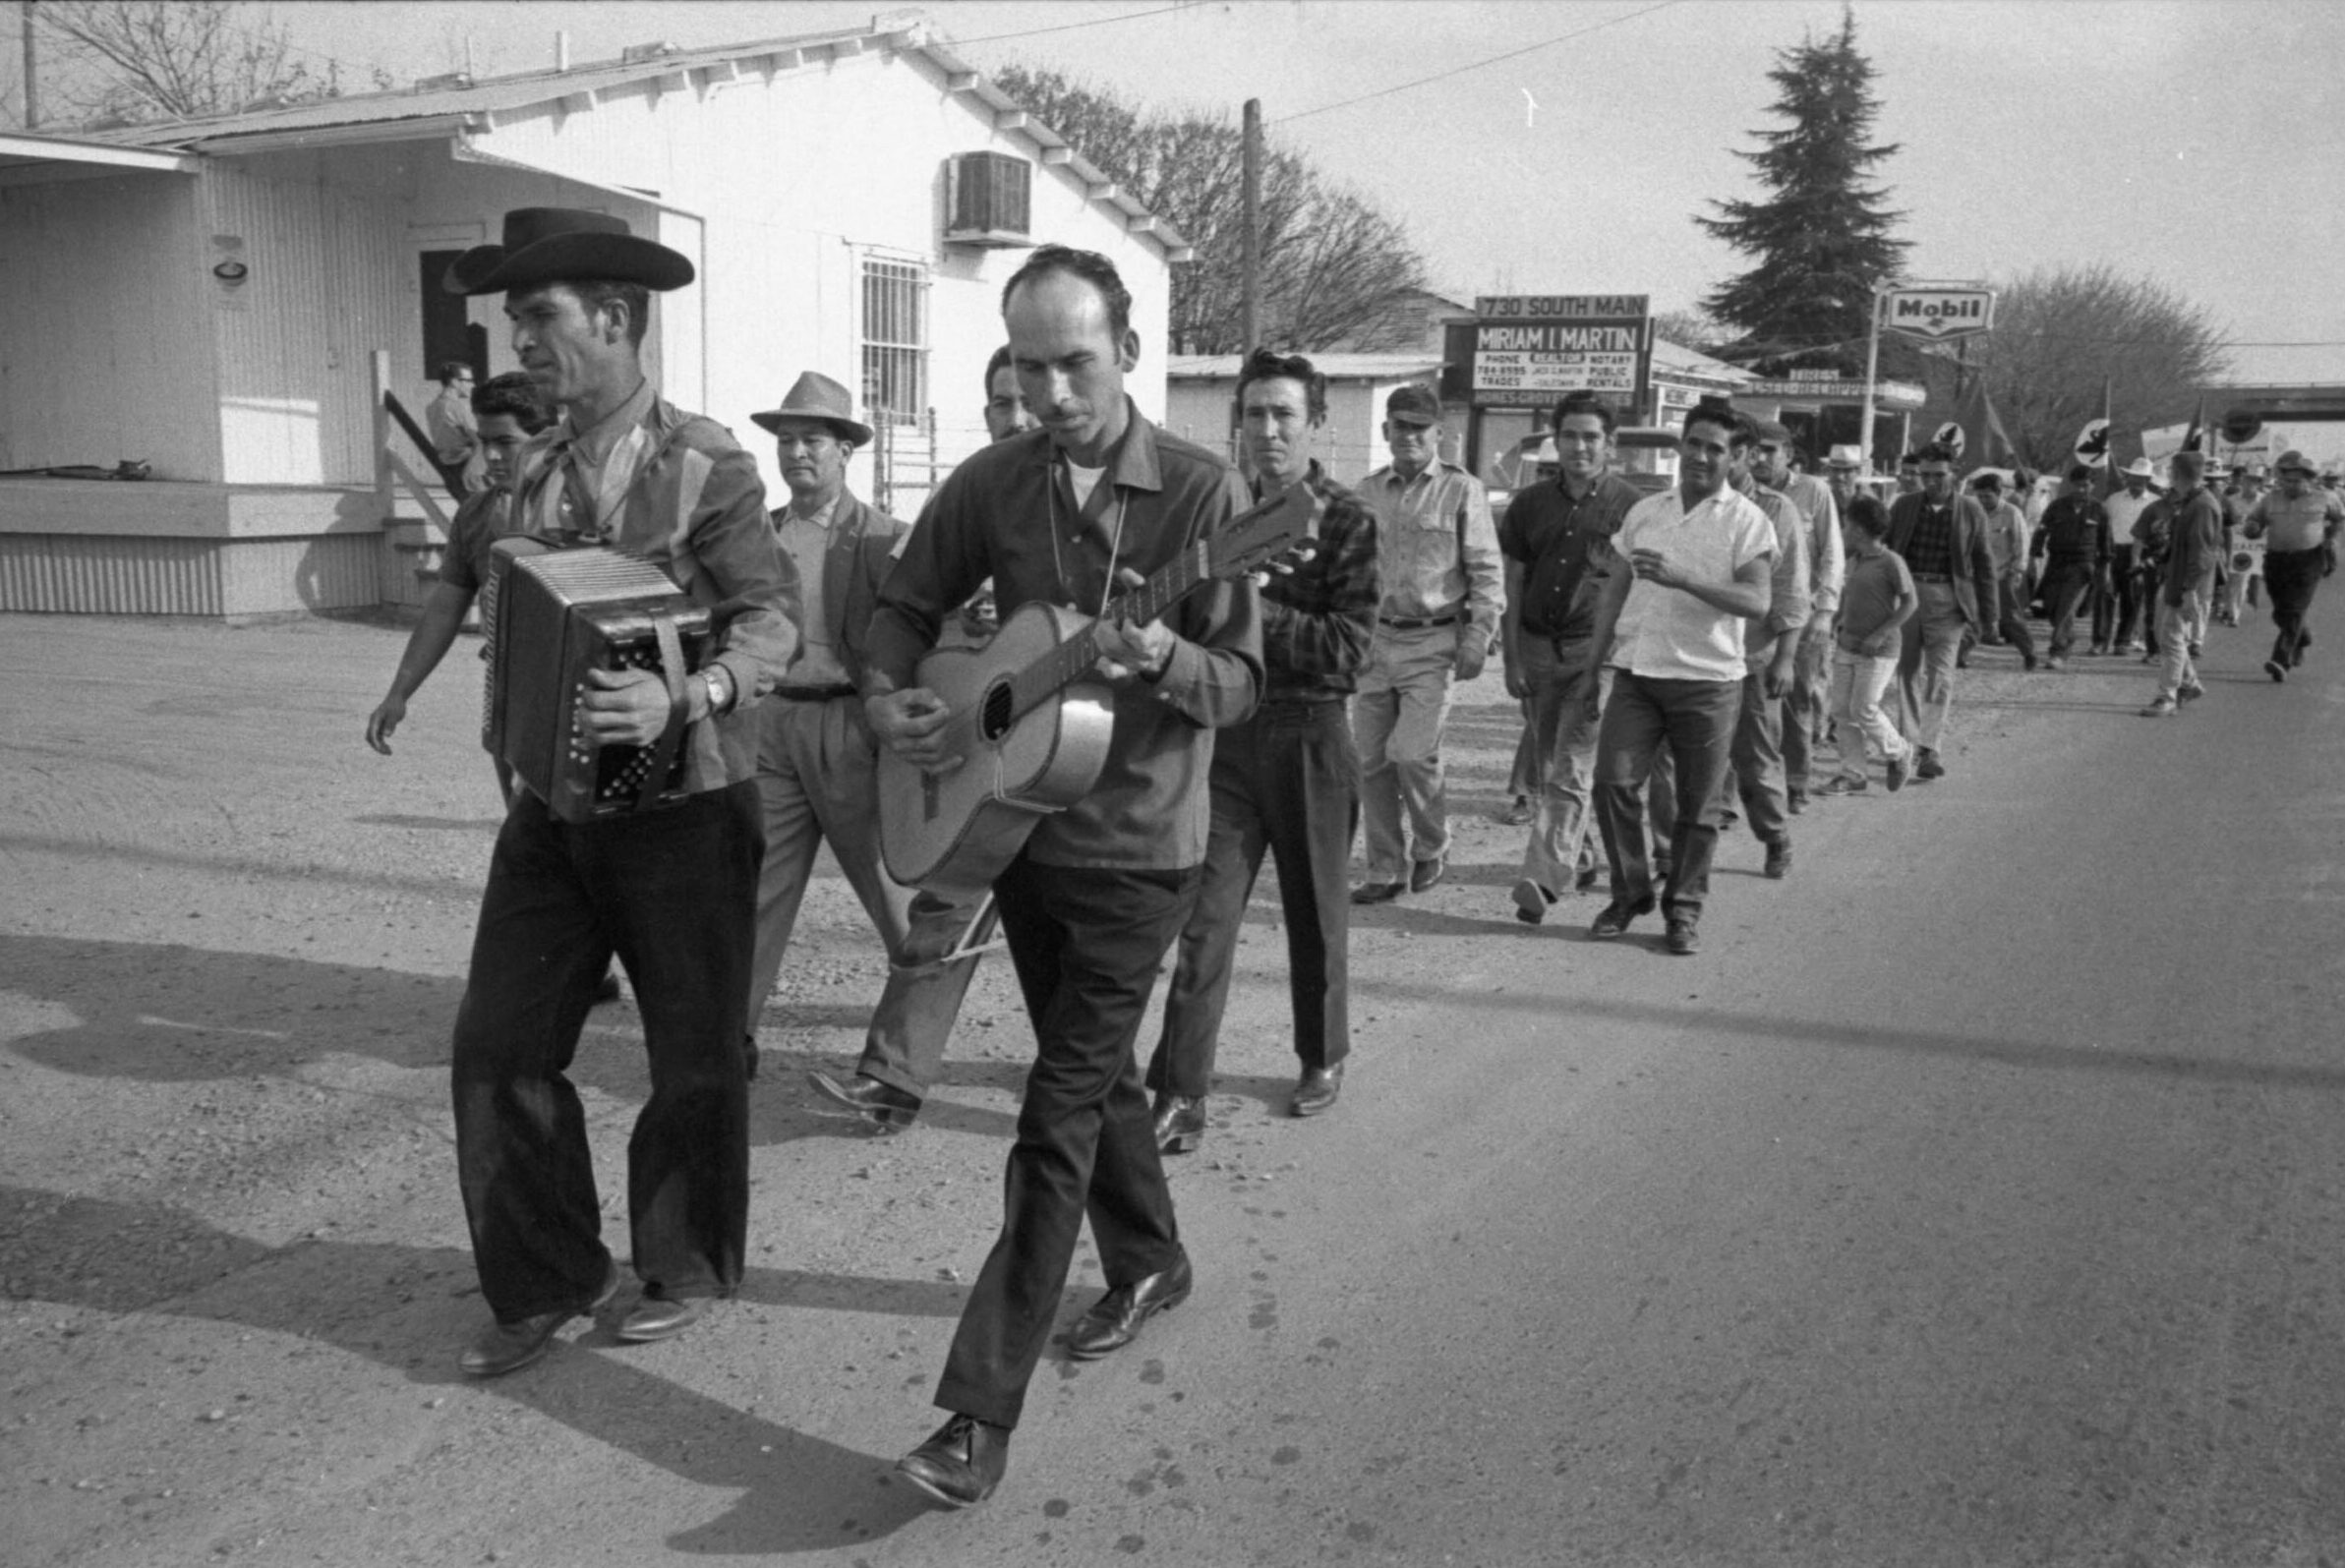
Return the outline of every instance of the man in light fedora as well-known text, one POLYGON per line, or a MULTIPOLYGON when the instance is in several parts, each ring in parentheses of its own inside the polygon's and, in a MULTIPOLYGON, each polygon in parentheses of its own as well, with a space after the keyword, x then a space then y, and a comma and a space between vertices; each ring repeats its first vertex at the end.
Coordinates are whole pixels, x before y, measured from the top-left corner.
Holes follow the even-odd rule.
POLYGON ((684 799, 651 809, 569 824, 527 787, 518 788, 496 844, 454 1036, 451 1074, 459 1177, 483 1293, 496 1321, 462 1353, 462 1369, 481 1377, 513 1371, 543 1357, 563 1322, 606 1305, 618 1291, 617 1266, 604 1244, 584 1108, 567 1074, 582 1023, 614 953, 630 975, 642 1016, 652 1088, 627 1144, 631 1260, 644 1294, 616 1330, 621 1341, 664 1340, 696 1320, 707 1298, 731 1295, 741 1279, 748 1206, 747 1094, 742 1042, 761 848, 751 708, 791 661, 795 585, 775 544, 754 460, 718 424, 666 403, 647 379, 641 355, 652 294, 691 283, 691 261, 603 213, 529 207, 506 213, 500 243, 468 249, 448 267, 442 286, 465 296, 502 293, 517 361, 561 417, 521 451, 511 509, 516 529, 557 547, 607 545, 652 561, 716 621, 702 666, 684 680, 680 715, 663 676, 649 669, 591 670, 578 717, 596 744, 653 745, 680 718, 684 799))
POLYGON ((749 1056, 754 1064, 754 1029, 778 976, 820 847, 826 840, 887 949, 891 973, 871 1021, 858 1074, 846 1082, 819 1072, 809 1075, 816 1089, 886 1131, 915 1119, 974 968, 974 957, 956 957, 975 909, 914 895, 889 878, 882 865, 878 835, 877 751, 857 694, 865 669, 865 635, 881 591, 910 527, 850 494, 845 482, 851 453, 872 440, 873 429, 853 418, 848 387, 816 371, 798 377, 778 407, 749 416, 776 438, 778 464, 791 500, 772 516, 778 541, 801 587, 798 654, 757 717, 756 772, 766 845, 758 896, 756 948, 748 998, 749 1056))

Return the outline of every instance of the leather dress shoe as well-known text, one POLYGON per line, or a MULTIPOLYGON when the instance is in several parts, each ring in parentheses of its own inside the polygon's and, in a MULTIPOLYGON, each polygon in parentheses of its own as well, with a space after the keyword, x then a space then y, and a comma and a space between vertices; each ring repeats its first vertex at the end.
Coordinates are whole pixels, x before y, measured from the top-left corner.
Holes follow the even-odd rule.
POLYGON ((950 1508, 965 1508, 985 1500, 997 1487, 1005 1472, 1010 1429, 968 1416, 955 1415, 936 1432, 897 1463, 897 1470, 915 1487, 950 1508))
POLYGON ((1370 882, 1353 889, 1350 895, 1350 901, 1356 905, 1369 905, 1386 902, 1397 899, 1407 888, 1407 884, 1399 881, 1385 882, 1370 882))
POLYGON ((1344 1074, 1344 1064, 1340 1062, 1326 1068, 1305 1068, 1290 1104, 1290 1115, 1301 1118, 1317 1115, 1332 1107, 1338 1098, 1344 1074))
POLYGON ((846 1107, 884 1132, 910 1127, 915 1122, 923 1103, 921 1098, 874 1078, 859 1074, 844 1080, 817 1069, 807 1074, 809 1085, 830 1101, 846 1107))
POLYGON ((621 1322, 616 1332, 619 1340, 630 1343, 651 1343, 674 1337, 699 1320, 706 1305, 700 1300, 654 1295, 647 1292, 621 1322))
POLYGON ((597 1295, 584 1307, 551 1310, 510 1322, 497 1322, 474 1339, 460 1355, 460 1369, 468 1375, 483 1377, 501 1375, 524 1367, 543 1358, 553 1345, 556 1332, 574 1316, 591 1314, 605 1307, 616 1295, 621 1279, 615 1261, 607 1265, 606 1281, 597 1295))
POLYGON ((1511 892, 1518 921, 1536 926, 1543 922, 1549 906, 1555 901, 1555 897, 1534 879, 1526 878, 1514 882, 1511 892))
POLYGON ((1096 1360, 1130 1345, 1149 1317, 1180 1305, 1191 1293, 1194 1281, 1190 1261, 1184 1252, 1167 1268, 1133 1283, 1110 1288, 1079 1321, 1068 1340, 1068 1354, 1075 1360, 1096 1360))
POLYGON ((1684 915, 1672 915, 1667 922, 1665 944, 1668 952, 1676 956, 1694 956, 1700 949, 1697 927, 1693 919, 1684 915))
POLYGON ((1408 887, 1410 892, 1420 894, 1430 891, 1444 879, 1446 871, 1445 855, 1438 855, 1429 859, 1413 861, 1408 887))
POLYGON ((1496 815, 1496 820, 1502 825, 1512 827, 1527 826, 1535 817, 1535 808, 1528 795, 1515 795, 1508 806, 1496 815))
POLYGON ((1623 936, 1634 918, 1651 912, 1656 906, 1655 897, 1650 893, 1630 903, 1615 898, 1601 910, 1592 922, 1590 928, 1591 937, 1600 940, 1610 940, 1623 936))
POLYGON ((1153 1135, 1161 1153, 1184 1153, 1192 1151, 1201 1143, 1208 1125, 1204 1100, 1199 1098, 1167 1093, 1156 1095, 1153 1107, 1153 1135))

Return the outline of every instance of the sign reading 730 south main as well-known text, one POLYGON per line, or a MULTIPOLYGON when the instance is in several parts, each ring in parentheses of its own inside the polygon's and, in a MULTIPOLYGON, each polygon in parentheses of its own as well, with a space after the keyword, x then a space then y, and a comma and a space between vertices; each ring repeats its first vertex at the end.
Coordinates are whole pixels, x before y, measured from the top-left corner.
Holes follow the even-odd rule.
POLYGON ((1651 330, 1647 296, 1521 296, 1482 299, 1473 331, 1470 380, 1472 400, 1477 406, 1546 408, 1564 392, 1585 389, 1609 395, 1625 407, 1640 407, 1649 377, 1651 330))

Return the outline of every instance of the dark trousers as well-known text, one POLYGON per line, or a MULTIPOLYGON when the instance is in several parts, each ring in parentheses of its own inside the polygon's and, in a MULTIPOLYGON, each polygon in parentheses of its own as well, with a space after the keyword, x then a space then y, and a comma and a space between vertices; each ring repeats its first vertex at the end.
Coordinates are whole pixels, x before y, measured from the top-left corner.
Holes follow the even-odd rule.
MULTIPOLYGON (((1729 749, 1731 788, 1738 795, 1752 832, 1762 843, 1771 845, 1788 839, 1788 806, 1781 699, 1767 695, 1764 668, 1745 676, 1741 684, 1738 716, 1729 749)), ((1721 780, 1720 804, 1723 809, 1729 798, 1728 781, 1721 780)))
POLYGON ((2134 549, 2130 545, 2113 547, 2111 559, 2100 567, 2095 579, 2091 610, 2092 645, 2097 648, 2120 650, 2135 636, 2139 607, 2136 595, 2134 549))
POLYGON ((2067 658, 2073 646, 2075 621, 2079 609, 2093 586, 2095 567, 2088 561, 2056 561, 2047 566, 2043 589, 2050 628, 2048 652, 2052 658, 2067 658))
POLYGON ((997 905, 1037 1041, 1005 1175, 1005 1221, 965 1307, 934 1400, 938 1407, 1014 1427, 1057 1312, 1086 1212, 1109 1286, 1131 1283, 1171 1266, 1182 1251, 1134 1046, 1160 961, 1187 918, 1199 882, 1199 867, 1149 871, 1040 865, 1022 854, 994 884, 997 905))
POLYGON ((1595 770, 1598 816, 1610 861, 1612 899, 1632 903, 1654 891, 1644 827, 1642 790, 1664 746, 1673 758, 1675 816, 1671 838, 1671 867, 1661 901, 1666 912, 1698 915, 1706 896, 1719 829, 1721 789, 1741 706, 1743 682, 1661 679, 1616 670, 1600 728, 1595 770))
POLYGON ((1240 929, 1266 848, 1275 866, 1285 929, 1295 1052, 1305 1068, 1329 1068, 1348 1056, 1348 856, 1358 818, 1358 770, 1344 701, 1266 701, 1246 724, 1217 731, 1210 775, 1211 814, 1207 850, 1197 901, 1180 936, 1176 967, 1167 991, 1161 1035, 1147 1072, 1146 1087, 1194 1098, 1209 1093, 1218 1035, 1230 989, 1240 929))
POLYGON ((615 953, 629 974, 640 1007, 652 1085, 627 1149, 630 1236, 634 1272, 666 1296, 730 1294, 741 1279, 748 1206, 747 1092, 742 1049, 762 840, 755 784, 745 782, 653 812, 585 825, 560 824, 534 794, 519 792, 497 840, 455 1032, 451 1075, 459 1179, 485 1300, 500 1322, 586 1304, 599 1291, 609 1265, 582 1106, 566 1074, 597 986, 615 953))
POLYGON ((2309 613, 2317 587, 2326 569, 2326 553, 2320 547, 2302 552, 2267 551, 2264 571, 2273 621, 2277 630, 2271 658, 2285 668, 2295 668, 2303 663, 2303 648, 2309 637, 2309 613))

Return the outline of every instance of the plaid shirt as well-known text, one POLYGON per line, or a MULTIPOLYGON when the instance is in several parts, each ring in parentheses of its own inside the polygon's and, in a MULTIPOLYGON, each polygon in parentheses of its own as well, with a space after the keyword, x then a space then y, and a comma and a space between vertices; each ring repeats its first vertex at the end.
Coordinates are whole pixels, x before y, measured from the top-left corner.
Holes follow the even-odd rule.
POLYGON ((1331 480, 1315 459, 1304 480, 1323 503, 1313 556, 1286 575, 1274 575, 1260 593, 1266 701, 1339 698, 1355 690, 1357 671, 1367 661, 1381 594, 1375 518, 1355 494, 1331 480))
POLYGON ((1953 557, 1955 499, 1937 506, 1923 499, 1917 507, 1911 534, 1903 554, 1911 573, 1918 577, 1925 574, 1950 578, 1955 574, 1953 557))

